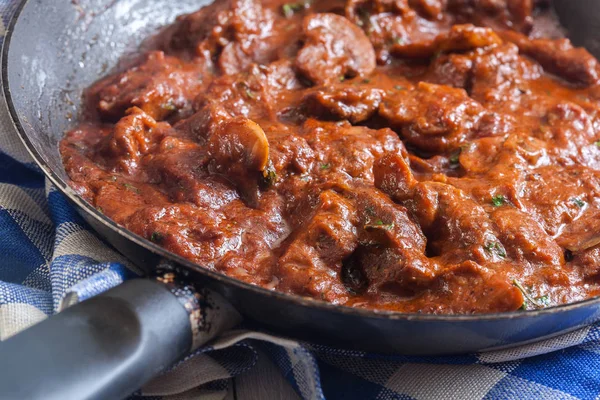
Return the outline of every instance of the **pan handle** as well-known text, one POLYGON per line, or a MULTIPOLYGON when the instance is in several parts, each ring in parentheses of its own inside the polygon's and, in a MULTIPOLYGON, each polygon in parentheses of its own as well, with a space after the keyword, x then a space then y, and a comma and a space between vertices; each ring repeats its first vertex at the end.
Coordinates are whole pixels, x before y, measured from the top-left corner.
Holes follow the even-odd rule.
POLYGON ((239 322, 239 316, 226 301, 217 294, 206 290, 197 293, 190 287, 176 285, 173 274, 169 273, 157 280, 145 279, 134 279, 83 302, 76 304, 0 344, 0 397, 7 399, 114 399, 126 397, 162 371, 171 366, 186 354, 239 322))

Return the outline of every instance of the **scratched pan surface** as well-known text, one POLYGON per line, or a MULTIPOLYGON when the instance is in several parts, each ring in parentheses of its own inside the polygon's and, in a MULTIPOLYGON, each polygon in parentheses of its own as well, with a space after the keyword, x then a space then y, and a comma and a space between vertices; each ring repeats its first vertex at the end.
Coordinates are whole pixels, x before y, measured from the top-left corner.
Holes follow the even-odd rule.
MULTIPOLYGON (((542 310, 474 316, 431 316, 369 311, 336 306, 298 297, 267 291, 221 275, 189 262, 118 226, 84 201, 69 187, 58 150, 58 143, 65 131, 73 125, 78 114, 82 90, 112 69, 120 58, 136 50, 143 39, 181 14, 195 10, 210 1, 180 0, 176 2, 161 0, 108 0, 54 1, 30 0, 23 3, 8 33, 3 54, 3 84, 11 115, 25 144, 47 176, 69 199, 95 230, 141 268, 150 273, 161 260, 169 260, 188 279, 210 287, 224 294, 251 324, 271 332, 339 347, 387 353, 422 354, 455 354, 516 345, 549 337, 584 326, 600 319, 600 299, 596 298, 581 302, 542 310)), ((597 55, 600 48, 594 39, 600 32, 600 2, 593 0, 562 0, 554 5, 571 38, 597 55)))

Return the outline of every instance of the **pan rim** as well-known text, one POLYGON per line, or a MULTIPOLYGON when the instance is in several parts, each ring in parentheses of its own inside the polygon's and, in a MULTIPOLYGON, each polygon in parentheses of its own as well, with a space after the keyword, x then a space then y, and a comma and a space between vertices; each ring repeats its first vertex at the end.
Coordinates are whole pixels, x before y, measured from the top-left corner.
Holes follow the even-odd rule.
POLYGON ((15 128, 17 135, 36 164, 50 181, 66 198, 98 223, 152 253, 164 259, 173 261, 187 269, 206 276, 224 285, 255 293, 274 300, 294 303, 300 306, 327 312, 332 312, 367 319, 421 322, 443 322, 447 323, 497 321, 537 317, 565 312, 594 305, 600 305, 600 296, 537 310, 522 310, 483 314, 422 314, 373 309, 365 309, 333 304, 307 297, 270 290, 236 279, 194 263, 157 245, 149 240, 121 226, 100 212, 78 194, 48 166, 29 138, 14 104, 9 82, 8 60, 14 28, 18 24, 21 14, 31 0, 23 0, 18 6, 11 18, 4 37, 1 56, 2 80, 2 88, 11 122, 15 128))

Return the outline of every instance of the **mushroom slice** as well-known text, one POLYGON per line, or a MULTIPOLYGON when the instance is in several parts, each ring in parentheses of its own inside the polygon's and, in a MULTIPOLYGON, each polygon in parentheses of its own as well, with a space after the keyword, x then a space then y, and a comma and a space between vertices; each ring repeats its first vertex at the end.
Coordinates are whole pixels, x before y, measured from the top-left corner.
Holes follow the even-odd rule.
POLYGON ((306 16, 303 23, 303 35, 304 45, 297 54, 296 65, 297 70, 315 84, 327 84, 350 77, 368 75, 376 68, 375 52, 371 43, 362 30, 345 18, 336 14, 323 13, 306 16))
POLYGON ((210 137, 208 143, 208 149, 218 168, 222 170, 236 170, 238 166, 247 171, 264 171, 268 163, 269 157, 269 144, 266 136, 263 130, 258 124, 251 120, 243 117, 238 117, 233 119, 226 121, 219 125, 216 130, 210 137))

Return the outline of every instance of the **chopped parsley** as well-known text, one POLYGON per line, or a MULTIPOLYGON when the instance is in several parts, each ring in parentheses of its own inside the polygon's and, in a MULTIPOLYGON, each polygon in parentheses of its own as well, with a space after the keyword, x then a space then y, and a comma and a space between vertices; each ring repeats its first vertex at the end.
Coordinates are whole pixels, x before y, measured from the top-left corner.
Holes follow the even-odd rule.
POLYGON ((283 5, 282 7, 282 11, 283 15, 287 18, 291 18, 296 12, 301 11, 306 8, 309 4, 309 2, 299 2, 297 3, 288 3, 283 5))
POLYGON ((339 77, 339 81, 342 82, 344 82, 346 78, 344 77, 346 76, 342 75, 339 77))
POLYGON ((367 84, 371 82, 371 80, 369 79, 364 79, 363 78, 362 83, 367 84))
POLYGON ((329 163, 323 163, 325 164, 321 164, 320 169, 322 170, 326 170, 331 168, 331 164, 329 163))
POLYGON ((406 43, 405 39, 402 37, 399 37, 395 38, 393 42, 395 43, 393 44, 397 44, 402 45, 406 43))
POLYGON ((406 89, 406 88, 400 85, 395 85, 394 87, 396 90, 400 90, 401 91, 406 89))
POLYGON ((249 99, 253 99, 256 98, 256 93, 253 91, 252 90, 246 82, 240 82, 238 83, 239 87, 243 89, 246 95, 249 99))
POLYGON ((580 208, 582 208, 586 206, 586 202, 578 198, 574 198, 570 200, 574 203, 574 204, 580 208))
POLYGON ((505 250, 501 244, 497 242, 490 242, 485 245, 485 250, 492 254, 494 254, 504 259, 507 255, 505 250))
POLYGON ((462 151, 462 148, 459 148, 451 153, 449 159, 450 163, 454 165, 457 165, 459 162, 459 158, 462 151))
POLYGON ((540 296, 534 298, 524 287, 517 279, 513 279, 512 284, 520 290, 522 294, 524 299, 523 303, 520 308, 522 310, 527 310, 529 307, 530 303, 534 308, 539 309, 544 308, 550 305, 550 298, 548 294, 540 296))
POLYGON ((595 142, 594 141, 594 145, 597 145, 595 146, 600 147, 600 140, 599 140, 595 142))
POLYGON ((99 206, 95 208, 99 211, 99 212, 103 214, 104 212, 103 213, 103 208, 99 206))
POLYGON ((136 187, 128 183, 123 183, 123 186, 128 190, 138 194, 140 193, 140 190, 136 187))
POLYGON ((164 239, 164 235, 162 233, 158 232, 154 231, 156 232, 153 232, 150 238, 151 241, 155 243, 159 243, 164 239))
POLYGON ((171 99, 170 98, 167 102, 161 105, 161 108, 166 111, 175 111, 178 109, 171 99))
POLYGON ((373 230, 386 230, 388 231, 393 229, 394 227, 394 223, 387 224, 385 223, 380 219, 379 219, 375 221, 376 222, 366 224, 364 225, 364 229, 368 231, 373 230))
POLYGON ((507 203, 507 199, 502 195, 497 195, 492 197, 492 203, 495 207, 499 207, 507 203))
POLYGON ((277 180, 277 176, 276 172, 274 168, 270 166, 266 168, 263 172, 263 176, 266 183, 266 184, 270 186, 274 184, 277 180))

